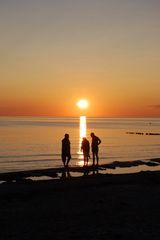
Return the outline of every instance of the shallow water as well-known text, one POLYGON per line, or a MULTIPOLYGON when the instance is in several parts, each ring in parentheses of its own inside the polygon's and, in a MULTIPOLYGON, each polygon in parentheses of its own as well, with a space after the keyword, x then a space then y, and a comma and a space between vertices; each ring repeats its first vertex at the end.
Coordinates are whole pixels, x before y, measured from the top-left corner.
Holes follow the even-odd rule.
MULTIPOLYGON (((79 143, 80 139, 79 126, 79 118, 46 118, 30 117, 26 118, 22 117, 0 117, 0 172, 5 172, 56 167, 62 166, 61 157, 61 141, 65 133, 69 133, 71 142, 72 156, 71 165, 82 165, 83 163, 81 154, 79 154, 79 143)), ((151 119, 147 118, 101 118, 87 118, 87 136, 90 142, 91 141, 90 132, 94 132, 102 141, 99 154, 100 158, 100 163, 109 163, 115 161, 126 161, 151 159, 160 157, 160 135, 151 135, 125 134, 128 132, 160 133, 160 119, 158 118, 151 119)))

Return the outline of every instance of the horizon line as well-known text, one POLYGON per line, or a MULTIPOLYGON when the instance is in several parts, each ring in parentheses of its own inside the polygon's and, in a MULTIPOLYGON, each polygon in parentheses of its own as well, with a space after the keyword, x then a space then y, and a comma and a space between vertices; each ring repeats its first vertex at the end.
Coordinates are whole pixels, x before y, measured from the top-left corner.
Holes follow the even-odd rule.
POLYGON ((54 118, 79 118, 81 116, 85 116, 89 118, 160 118, 160 116, 134 116, 136 115, 130 116, 88 116, 84 115, 72 116, 66 116, 50 115, 0 115, 1 118, 6 117, 36 117, 34 118, 38 117, 36 118, 40 117, 45 118, 45 117, 54 118))

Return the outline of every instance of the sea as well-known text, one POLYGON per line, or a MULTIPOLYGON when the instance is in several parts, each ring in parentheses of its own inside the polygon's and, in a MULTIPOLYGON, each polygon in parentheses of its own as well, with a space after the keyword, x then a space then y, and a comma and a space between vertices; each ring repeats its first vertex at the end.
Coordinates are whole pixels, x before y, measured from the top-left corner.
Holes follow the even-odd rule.
MULTIPOLYGON (((63 117, 0 117, 0 173, 9 172, 51 168, 62 167, 61 154, 61 142, 65 133, 68 133, 70 137, 72 158, 70 162, 70 166, 83 166, 83 157, 80 150, 81 140, 80 118, 63 117)), ((94 118, 86 117, 86 133, 87 139, 91 142, 90 132, 93 132, 100 138, 102 142, 99 147, 100 164, 112 163, 116 161, 124 162, 125 161, 133 161, 137 160, 148 161, 160 158, 160 131, 160 118, 94 118)), ((114 170, 108 170, 114 173, 124 173, 137 171, 138 170, 134 167, 122 169, 118 168, 114 170)), ((154 167, 144 166, 140 166, 139 170, 160 170, 160 166, 154 167)), ((92 159, 90 159, 88 163, 92 164, 92 159)))

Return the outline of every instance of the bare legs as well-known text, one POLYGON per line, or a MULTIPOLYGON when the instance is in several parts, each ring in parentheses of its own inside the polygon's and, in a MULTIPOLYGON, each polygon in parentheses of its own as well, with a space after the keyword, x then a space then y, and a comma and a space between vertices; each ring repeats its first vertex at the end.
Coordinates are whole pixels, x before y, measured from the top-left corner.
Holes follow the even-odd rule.
POLYGON ((69 161, 70 163, 71 156, 62 155, 62 160, 64 167, 68 167, 69 161))
POLYGON ((84 155, 84 166, 88 166, 88 163, 89 159, 88 155, 84 155))
POLYGON ((96 164, 98 167, 99 161, 98 151, 95 152, 92 152, 93 160, 93 165, 95 165, 95 159, 97 162, 97 164, 96 164))

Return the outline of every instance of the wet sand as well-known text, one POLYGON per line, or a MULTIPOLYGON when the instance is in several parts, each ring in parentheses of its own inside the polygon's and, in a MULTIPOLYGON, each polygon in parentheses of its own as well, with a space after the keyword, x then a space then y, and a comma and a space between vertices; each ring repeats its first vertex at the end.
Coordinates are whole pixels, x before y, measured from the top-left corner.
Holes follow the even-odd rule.
POLYGON ((2 173, 0 173, 0 181, 4 181, 11 182, 13 181, 18 182, 27 182, 27 179, 31 177, 45 177, 43 176, 49 177, 54 179, 56 178, 60 178, 60 174, 63 178, 65 176, 64 172, 67 176, 67 172, 71 174, 76 173, 77 177, 79 175, 94 173, 92 172, 107 173, 108 168, 109 169, 115 169, 120 168, 122 169, 127 168, 129 173, 129 168, 131 169, 134 167, 146 166, 155 168, 156 171, 156 167, 160 167, 160 158, 155 158, 153 159, 144 160, 126 161, 115 161, 110 163, 102 164, 97 168, 92 166, 89 166, 86 168, 78 166, 70 166, 67 171, 67 169, 64 171, 63 167, 52 168, 46 169, 30 170, 14 172, 2 173))
MULTIPOLYGON (((91 175, 84 175, 83 177, 38 181, 27 181, 21 178, 16 178, 16 183, 13 179, 13 173, 9 173, 10 178, 8 182, 0 185, 0 222, 1 226, 0 239, 5 240, 21 240, 25 239, 29 240, 36 239, 42 240, 55 239, 148 239, 160 239, 160 171, 150 172, 143 172, 132 174, 119 175, 103 174, 97 174, 94 170, 91 175)), ((55 173, 50 170, 44 170, 46 174, 50 175, 55 173)), ((0 174, 1 181, 4 177, 4 174, 0 174)), ((21 174, 27 174, 28 171, 21 174)))

